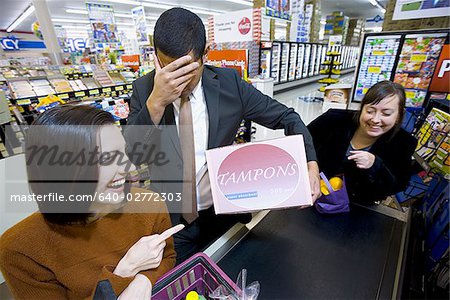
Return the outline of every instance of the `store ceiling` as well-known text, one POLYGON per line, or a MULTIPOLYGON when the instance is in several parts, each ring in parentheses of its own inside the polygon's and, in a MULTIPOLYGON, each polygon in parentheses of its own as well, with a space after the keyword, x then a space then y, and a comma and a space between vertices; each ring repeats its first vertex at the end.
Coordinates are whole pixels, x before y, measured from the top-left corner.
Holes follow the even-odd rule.
MULTIPOLYGON (((321 10, 323 17, 335 11, 344 11, 346 16, 355 17, 371 18, 382 14, 379 8, 375 7, 366 0, 322 0, 321 10)), ((234 11, 249 8, 248 6, 231 1, 215 0, 202 0, 198 1, 186 0, 154 0, 153 3, 164 4, 169 4, 175 6, 182 6, 193 7, 205 10, 212 10, 224 12, 234 11)), ((47 0, 52 18, 58 19, 73 20, 76 25, 77 20, 87 20, 87 15, 79 14, 67 13, 65 9, 72 9, 85 10, 85 0, 47 0)), ((1 5, 0 14, 0 29, 5 29, 33 2, 29 0, 0 0, 1 5)), ((112 4, 116 13, 123 13, 130 14, 131 8, 136 5, 131 4, 126 4, 128 0, 120 1, 114 0, 112 4)), ((19 31, 31 31, 31 24, 37 20, 33 13, 15 29, 19 31)), ((157 17, 166 9, 158 8, 145 7, 146 14, 157 17)), ((132 23, 131 19, 127 18, 117 17, 117 22, 126 23, 132 23)), ((383 7, 387 7, 388 0, 377 0, 383 7)), ((208 14, 198 14, 206 22, 208 14)), ((94 0, 90 2, 107 3, 104 1, 94 0)), ((155 20, 149 20, 150 25, 154 24, 155 20)), ((142 0, 128 1, 131 2, 142 2, 142 0)), ((146 0, 144 2, 153 2, 146 0)))

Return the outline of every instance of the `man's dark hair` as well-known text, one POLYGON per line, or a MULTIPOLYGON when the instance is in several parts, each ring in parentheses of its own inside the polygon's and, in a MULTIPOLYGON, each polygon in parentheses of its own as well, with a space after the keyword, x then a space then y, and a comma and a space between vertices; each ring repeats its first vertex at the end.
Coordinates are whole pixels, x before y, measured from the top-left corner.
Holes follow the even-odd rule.
MULTIPOLYGON (((70 196, 83 195, 94 195, 98 183, 99 171, 99 164, 87 162, 89 154, 94 152, 98 163, 98 139, 100 126, 114 124, 114 119, 110 113, 101 110, 87 105, 62 105, 46 111, 35 120, 27 132, 25 140, 25 154, 28 179, 31 191, 36 196, 43 196, 52 193, 65 196, 66 201, 70 196)), ((93 202, 87 201, 69 201, 65 202, 53 201, 38 201, 38 207, 47 222, 58 224, 82 223, 87 221, 90 216, 89 209, 93 202)))
POLYGON ((154 45, 156 51, 160 51, 164 54, 172 58, 179 58, 193 51, 194 59, 197 60, 202 57, 205 49, 206 41, 206 34, 204 25, 199 17, 195 14, 185 9, 177 7, 168 10, 161 14, 161 15, 157 21, 154 30, 154 45))

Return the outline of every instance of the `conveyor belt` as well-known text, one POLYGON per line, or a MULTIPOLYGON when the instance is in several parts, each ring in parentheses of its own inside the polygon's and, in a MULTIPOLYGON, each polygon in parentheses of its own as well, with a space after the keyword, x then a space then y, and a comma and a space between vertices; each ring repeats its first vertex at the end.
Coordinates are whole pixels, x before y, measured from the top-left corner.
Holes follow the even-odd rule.
POLYGON ((399 283, 403 246, 406 238, 407 224, 399 220, 359 206, 352 206, 350 213, 335 215, 321 215, 312 208, 301 210, 292 209, 271 212, 263 219, 217 263, 233 280, 242 268, 247 268, 249 277, 246 282, 259 281, 261 285, 260 299, 386 299, 398 296, 396 287, 399 283))

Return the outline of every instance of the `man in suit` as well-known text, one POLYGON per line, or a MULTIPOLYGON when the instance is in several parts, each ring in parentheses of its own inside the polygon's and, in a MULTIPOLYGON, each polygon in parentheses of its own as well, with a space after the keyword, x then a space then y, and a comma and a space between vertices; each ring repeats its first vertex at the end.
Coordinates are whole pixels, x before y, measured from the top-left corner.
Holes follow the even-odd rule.
POLYGON ((174 236, 178 263, 205 247, 237 222, 249 222, 250 215, 215 215, 209 185, 205 153, 207 149, 231 145, 242 120, 250 120, 272 129, 284 129, 286 135, 302 134, 305 142, 312 192, 314 201, 320 194, 319 172, 311 136, 298 114, 292 109, 261 93, 252 86, 241 79, 235 70, 205 66, 202 62, 207 51, 205 28, 200 18, 191 12, 181 8, 173 8, 163 13, 156 23, 154 31, 155 59, 155 71, 134 81, 128 125, 140 125, 127 127, 125 131, 131 160, 136 164, 151 162, 150 170, 153 189, 158 192, 172 194, 171 198, 177 198, 183 193, 181 202, 167 201, 173 224, 184 223, 186 228, 174 236), (194 149, 193 164, 194 194, 187 193, 184 185, 189 179, 185 170, 191 159, 182 150, 186 143, 182 138, 185 110, 188 104, 192 125, 194 149), (154 154, 144 155, 147 161, 135 155, 136 145, 147 145, 146 150, 154 154), (194 210, 199 213, 192 220, 184 214, 191 201, 187 194, 193 199, 194 210))

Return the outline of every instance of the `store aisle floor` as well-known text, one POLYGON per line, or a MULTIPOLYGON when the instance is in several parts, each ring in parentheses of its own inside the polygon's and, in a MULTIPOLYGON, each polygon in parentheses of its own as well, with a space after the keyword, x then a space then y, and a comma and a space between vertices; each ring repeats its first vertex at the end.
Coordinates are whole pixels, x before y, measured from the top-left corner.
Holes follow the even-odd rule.
MULTIPOLYGON (((311 83, 292 90, 274 95, 275 99, 289 107, 292 107, 301 117, 305 124, 309 124, 313 120, 322 113, 322 101, 308 102, 297 98, 301 96, 306 99, 310 99, 316 97, 323 97, 323 93, 321 93, 317 90, 323 85, 318 83, 311 83)), ((253 140, 258 141, 282 137, 284 136, 284 130, 271 130, 257 124, 252 125, 256 128, 256 133, 253 140)), ((341 83, 353 83, 353 73, 341 76, 341 83)))

